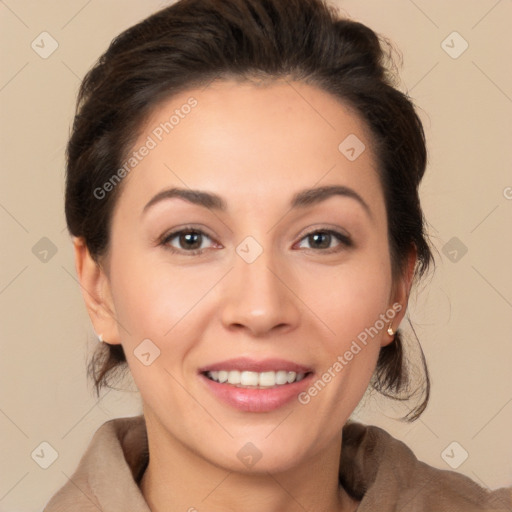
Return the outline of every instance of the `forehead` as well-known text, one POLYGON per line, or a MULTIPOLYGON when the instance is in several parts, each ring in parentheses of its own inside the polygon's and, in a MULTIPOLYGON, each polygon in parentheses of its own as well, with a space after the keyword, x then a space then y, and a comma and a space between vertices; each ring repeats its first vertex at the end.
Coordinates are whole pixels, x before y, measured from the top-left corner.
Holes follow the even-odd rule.
POLYGON ((258 85, 251 82, 217 81, 204 88, 190 89, 158 104, 144 124, 131 151, 138 153, 135 164, 127 175, 122 196, 132 204, 146 200, 165 187, 176 186, 208 190, 238 200, 285 201, 297 190, 317 185, 338 184, 364 190, 369 202, 376 200, 381 193, 370 134, 364 122, 344 104, 329 94, 315 87, 301 83, 281 81, 258 85))

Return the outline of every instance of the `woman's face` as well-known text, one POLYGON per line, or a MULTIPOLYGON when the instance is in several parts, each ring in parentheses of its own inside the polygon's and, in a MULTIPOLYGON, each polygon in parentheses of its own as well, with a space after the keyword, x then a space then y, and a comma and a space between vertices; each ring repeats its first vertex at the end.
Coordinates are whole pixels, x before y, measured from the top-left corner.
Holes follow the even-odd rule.
POLYGON ((384 199, 368 132, 359 118, 328 94, 306 84, 278 82, 266 86, 220 80, 203 89, 190 90, 157 107, 133 147, 138 163, 127 175, 113 215, 110 246, 102 279, 104 307, 115 317, 93 318, 96 330, 110 343, 122 343, 132 374, 142 396, 149 430, 217 465, 239 471, 251 466, 246 456, 257 458, 254 471, 278 471, 315 457, 339 443, 341 429, 366 390, 381 347, 394 339, 386 331, 391 320, 395 330, 404 312, 396 303, 405 304, 407 285, 392 280, 384 199), (295 374, 306 374, 299 382, 295 374))

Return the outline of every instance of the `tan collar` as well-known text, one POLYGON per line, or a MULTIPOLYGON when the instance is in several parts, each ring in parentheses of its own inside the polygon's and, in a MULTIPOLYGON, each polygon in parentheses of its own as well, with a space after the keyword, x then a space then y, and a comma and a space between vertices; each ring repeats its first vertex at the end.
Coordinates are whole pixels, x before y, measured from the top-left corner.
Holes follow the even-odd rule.
MULTIPOLYGON (((403 443, 395 439, 382 429, 349 421, 343 428, 343 442, 339 473, 340 482, 351 496, 361 502, 357 512, 391 512, 399 510, 410 512, 420 512, 449 510, 453 512, 512 512, 512 493, 510 489, 488 492, 464 476, 454 472, 436 469, 418 461, 410 449, 403 443)), ((149 459, 146 427, 143 415, 111 420, 103 424, 97 431, 70 480, 48 503, 45 512, 59 512, 69 510, 112 512, 122 510, 134 512, 151 512, 138 486, 149 459)))

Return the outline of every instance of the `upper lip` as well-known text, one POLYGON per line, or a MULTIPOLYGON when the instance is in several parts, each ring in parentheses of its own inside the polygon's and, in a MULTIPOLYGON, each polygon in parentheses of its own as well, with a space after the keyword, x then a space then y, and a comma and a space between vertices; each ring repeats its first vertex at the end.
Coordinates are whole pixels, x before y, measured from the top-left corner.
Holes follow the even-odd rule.
POLYGON ((245 357, 239 357, 218 362, 205 366, 199 369, 199 373, 203 373, 211 371, 231 371, 235 370, 242 371, 250 371, 260 373, 260 372, 284 370, 285 371, 292 371, 298 373, 306 373, 314 371, 311 368, 291 361, 277 358, 258 360, 245 357))

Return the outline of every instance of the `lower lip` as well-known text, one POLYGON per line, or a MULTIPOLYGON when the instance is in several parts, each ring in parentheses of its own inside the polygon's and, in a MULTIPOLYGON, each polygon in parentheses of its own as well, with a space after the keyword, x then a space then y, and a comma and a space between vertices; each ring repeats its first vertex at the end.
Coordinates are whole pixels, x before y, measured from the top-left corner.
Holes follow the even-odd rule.
POLYGON ((297 396, 308 387, 313 374, 311 373, 305 377, 301 381, 265 389, 249 388, 243 388, 228 384, 214 381, 202 374, 199 375, 212 393, 223 402, 241 411, 248 412, 269 412, 280 408, 297 398, 297 396))

